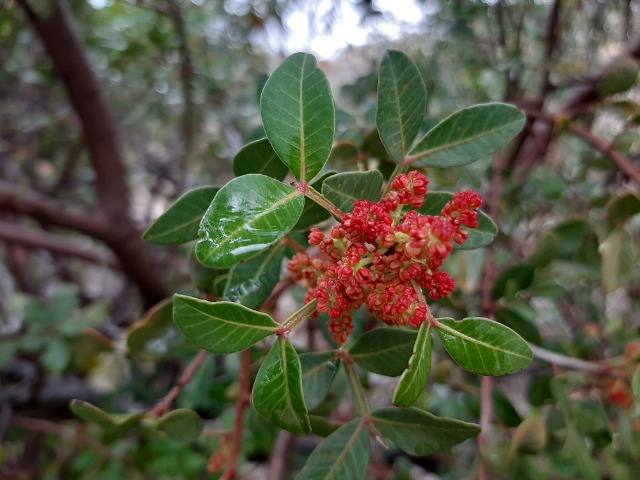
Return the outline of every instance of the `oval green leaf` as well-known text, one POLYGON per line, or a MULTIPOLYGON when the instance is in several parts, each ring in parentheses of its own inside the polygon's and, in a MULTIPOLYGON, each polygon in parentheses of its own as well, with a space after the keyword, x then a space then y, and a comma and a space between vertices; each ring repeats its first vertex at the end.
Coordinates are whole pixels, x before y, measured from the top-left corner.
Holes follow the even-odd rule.
POLYGON ((325 480, 364 479, 370 455, 369 431, 365 423, 358 418, 344 425, 330 435, 318 446, 312 452, 297 479, 302 480, 325 480))
POLYGON ((70 403, 70 409, 73 414, 86 421, 95 424, 112 433, 116 433, 123 434, 131 430, 139 425, 144 417, 146 412, 140 412, 128 414, 109 414, 97 407, 87 402, 73 398, 70 403))
POLYGON ((356 201, 361 199, 376 202, 380 199, 380 195, 383 182, 382 174, 377 170, 373 170, 366 172, 346 172, 331 176, 325 180, 322 186, 322 194, 344 212, 351 212, 356 201))
MULTIPOLYGON (((498 232, 497 227, 491 218, 480 209, 478 212, 478 227, 472 229, 468 228, 464 228, 469 234, 466 242, 462 245, 454 243, 455 248, 459 250, 470 250, 484 247, 490 244, 498 232)), ((423 215, 431 215, 436 216, 440 215, 445 204, 453 198, 453 194, 449 192, 444 192, 434 191, 427 194, 425 202, 417 211, 423 215)))
POLYGON ((133 325, 129 330, 127 338, 127 345, 131 353, 135 355, 143 353, 148 342, 158 338, 165 334, 168 329, 172 327, 173 319, 173 303, 171 298, 168 298, 155 305, 145 313, 144 317, 133 325))
POLYGON ((200 225, 200 239, 196 246, 196 257, 205 266, 216 268, 229 267, 257 255, 279 240, 291 230, 299 218, 304 206, 304 198, 296 189, 264 175, 248 174, 232 180, 219 191, 204 216, 200 225))
POLYGON ((201 348, 213 353, 224 354, 238 352, 248 348, 267 336, 272 335, 279 324, 268 315, 231 302, 218 302, 214 303, 187 296, 176 294, 174 298, 174 321, 185 337, 201 348))
POLYGON ((251 309, 258 309, 272 292, 280 277, 281 269, 285 248, 279 244, 272 248, 250 259, 231 268, 223 296, 224 300, 239 303, 251 309))
POLYGON ((457 111, 438 124, 425 135, 410 152, 407 162, 417 167, 451 167, 465 165, 498 151, 505 146, 522 130, 526 119, 523 113, 511 105, 499 103, 489 103, 470 107, 457 111))
POLYGON ((201 220, 220 188, 204 186, 187 192, 179 198, 161 215, 150 225, 143 235, 143 239, 149 243, 159 245, 178 245, 189 242, 198 238, 198 229, 201 220))
POLYGON ((414 346, 417 335, 415 331, 396 328, 380 328, 364 333, 349 349, 349 353, 353 360, 365 369, 378 374, 393 377, 401 375, 406 368, 414 346))
POLYGON ((411 59, 402 52, 390 50, 383 57, 380 67, 378 87, 378 104, 376 114, 376 122, 383 144, 395 163, 400 164, 404 161, 407 152, 420 129, 425 114, 427 102, 427 92, 419 70, 411 59))
POLYGON ((399 382, 393 397, 393 404, 400 407, 411 407, 424 391, 427 385, 431 367, 432 357, 432 349, 433 339, 430 333, 430 322, 424 322, 420 327, 414 346, 412 355, 406 369, 402 374, 399 382))
POLYGON ((173 441, 177 443, 187 443, 197 439, 200 435, 204 427, 204 421, 195 411, 187 409, 176 409, 161 418, 157 424, 159 430, 163 432, 173 441))
POLYGON ((515 332, 506 326, 492 320, 484 318, 468 318, 458 322, 448 318, 441 318, 435 327, 448 353, 460 366, 472 373, 483 375, 497 376, 516 372, 528 366, 533 358, 533 353, 527 342, 515 332))
POLYGON ((329 82, 325 74, 318 66, 314 56, 303 53, 296 53, 287 58, 279 68, 275 70, 265 85, 261 97, 261 115, 266 134, 274 149, 280 158, 299 181, 309 181, 322 170, 330 154, 335 132, 335 110, 329 82))
POLYGON ((288 338, 278 338, 259 370, 253 387, 252 396, 253 406, 255 410, 278 426, 293 433, 309 433, 311 428, 302 390, 302 377, 300 359, 288 338))
POLYGON ((278 180, 283 180, 287 175, 289 171, 288 167, 281 161, 267 138, 263 138, 252 142, 244 146, 235 156, 233 162, 233 172, 236 177, 249 174, 262 174, 278 180))
POLYGON ((374 411, 372 417, 375 425, 382 434, 390 439, 402 450, 411 455, 425 456, 449 448, 479 434, 481 429, 478 425, 454 419, 436 416, 424 411, 415 408, 401 409, 388 407, 374 411))
POLYGON ((335 352, 331 351, 325 352, 304 353, 299 356, 302 370, 302 383, 305 401, 307 407, 310 411, 317 407, 324 401, 328 394, 338 369, 337 361, 335 361, 335 352))

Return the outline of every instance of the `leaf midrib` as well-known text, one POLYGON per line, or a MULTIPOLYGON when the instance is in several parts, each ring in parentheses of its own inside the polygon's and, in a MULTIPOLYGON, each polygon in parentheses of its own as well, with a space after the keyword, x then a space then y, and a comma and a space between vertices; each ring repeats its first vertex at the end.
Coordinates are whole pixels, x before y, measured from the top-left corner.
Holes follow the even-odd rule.
POLYGON ((436 326, 436 327, 470 343, 473 343, 486 348, 497 351, 502 352, 509 355, 518 357, 524 359, 530 359, 530 357, 522 355, 516 352, 504 349, 481 341, 456 330, 440 322, 436 326))

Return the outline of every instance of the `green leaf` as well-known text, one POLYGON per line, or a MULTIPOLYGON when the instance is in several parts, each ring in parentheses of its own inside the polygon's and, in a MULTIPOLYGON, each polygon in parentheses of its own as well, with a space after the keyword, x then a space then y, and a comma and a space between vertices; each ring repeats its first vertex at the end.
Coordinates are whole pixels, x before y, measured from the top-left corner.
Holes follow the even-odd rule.
POLYGON ((187 192, 179 198, 161 215, 150 225, 143 235, 143 239, 149 243, 159 245, 179 245, 197 239, 199 225, 201 220, 220 188, 204 186, 187 192))
POLYGON ((49 338, 44 347, 44 352, 42 353, 41 360, 46 369, 55 374, 61 374, 66 368, 68 366, 71 359, 71 355, 66 341, 63 338, 55 337, 53 338, 49 338))
POLYGON ((535 269, 532 265, 526 264, 519 264, 510 268, 500 275, 500 277, 495 281, 493 292, 493 298, 498 299, 504 297, 513 297, 518 292, 525 289, 530 286, 533 280, 535 269))
POLYGON ((399 382, 393 397, 393 404, 400 407, 408 407, 412 406, 426 388, 430 372, 432 359, 432 347, 433 339, 430 333, 430 322, 424 322, 420 327, 414 346, 412 355, 409 361, 408 366, 402 374, 399 382))
POLYGON ((308 410, 312 410, 318 406, 324 401, 328 394, 336 374, 338 365, 335 359, 335 352, 331 351, 327 352, 304 353, 299 356, 302 370, 302 382, 304 397, 308 410))
POLYGON ((407 162, 416 167, 451 167, 465 165, 498 151, 508 144, 522 129, 525 123, 525 116, 521 111, 510 105, 499 103, 489 103, 470 107, 457 111, 437 125, 426 134, 410 152, 407 162))
POLYGON ((161 418, 157 424, 159 430, 163 432, 173 441, 179 443, 187 443, 197 439, 200 435, 204 427, 204 422, 200 416, 192 410, 186 409, 176 409, 161 418))
POLYGON ((376 115, 376 121, 382 142, 392 158, 398 164, 403 163, 408 150, 420 130, 426 109, 427 101, 427 92, 419 71, 411 59, 402 52, 390 50, 383 57, 380 67, 378 87, 378 103, 376 115))
POLYGON ((309 433, 311 428, 303 395, 301 365, 299 358, 289 339, 285 338, 278 338, 259 370, 253 388, 252 397, 253 405, 255 410, 278 426, 293 433, 309 433))
POLYGON ((357 165, 359 153, 355 143, 348 141, 342 141, 334 145, 329 156, 328 163, 335 169, 340 171, 353 170, 357 165))
POLYGON ((636 263, 638 256, 638 250, 637 241, 633 235, 623 228, 617 228, 611 232, 599 248, 601 256, 602 268, 602 283, 606 293, 611 293, 628 282, 633 272, 636 272, 636 263))
POLYGON ((517 452, 533 454, 543 452, 546 445, 547 434, 545 422, 541 417, 528 417, 516 428, 512 438, 510 448, 511 456, 517 452))
POLYGON ((402 450, 411 455, 425 456, 449 448, 470 438, 477 436, 481 432, 478 425, 454 419, 436 416, 429 413, 412 407, 407 409, 400 409, 392 407, 388 407, 373 411, 372 418, 375 425, 382 434, 390 439, 402 450))
POLYGON ((322 194, 344 212, 351 212, 356 201, 361 199, 376 203, 380 198, 380 194, 383 182, 383 178, 380 172, 376 170, 372 170, 367 172, 346 172, 338 174, 326 179, 322 186, 322 194))
POLYGON ((637 80, 639 69, 637 61, 627 56, 624 56, 616 60, 609 66, 603 76, 598 81, 596 85, 596 90, 599 96, 603 97, 626 91, 635 85, 637 80))
POLYGON ((612 198, 605 208, 605 217, 610 228, 614 228, 618 225, 622 224, 632 217, 640 213, 640 199, 636 194, 629 192, 612 198))
POLYGON ((284 249, 282 245, 276 245, 270 249, 244 262, 234 266, 230 271, 222 299, 241 304, 252 309, 256 309, 260 307, 272 292, 280 277, 282 262, 284 255, 284 249))
POLYGON ((217 268, 229 267, 255 256, 279 240, 290 231, 297 221, 304 206, 304 198, 296 189, 264 175, 250 174, 236 178, 225 185, 218 193, 202 219, 199 234, 201 238, 196 246, 196 257, 205 266, 217 268))
POLYGON ((235 156, 233 162, 233 172, 236 177, 249 174, 262 174, 278 180, 284 180, 289 171, 288 167, 281 161, 267 138, 263 138, 252 142, 244 146, 235 156))
POLYGON ((447 351, 460 366, 474 374, 496 376, 516 372, 528 366, 534 357, 530 347, 517 333, 500 323, 484 318, 468 318, 458 322, 448 318, 441 318, 435 327, 447 351))
POLYGON ((546 265, 555 259, 566 258, 584 245, 584 238, 590 230, 589 224, 583 220, 576 219, 564 222, 544 231, 537 240, 535 250, 529 259, 530 262, 539 267, 546 265))
POLYGON ((330 86, 325 74, 318 66, 314 56, 303 53, 296 53, 287 58, 279 68, 275 70, 265 85, 261 98, 261 115, 266 134, 274 149, 280 158, 290 169, 298 181, 309 181, 321 171, 325 164, 331 151, 335 130, 335 110, 330 86))
POLYGON ((355 362, 371 372, 392 377, 401 375, 405 369, 412 354, 413 348, 417 335, 416 331, 397 328, 379 328, 361 335, 349 349, 349 353, 355 362))
POLYGON ((510 328, 523 337, 527 341, 539 345, 543 342, 541 336, 535 321, 537 315, 535 310, 528 305, 516 302, 508 304, 502 304, 495 312, 496 320, 510 328))
POLYGON ((87 402, 73 398, 70 403, 70 409, 73 414, 85 421, 98 425, 106 430, 115 431, 123 434, 139 425, 147 412, 139 412, 131 414, 119 415, 108 414, 101 409, 87 402))
POLYGON ((103 323, 108 319, 110 309, 108 304, 103 302, 95 302, 80 310, 75 312, 74 313, 71 318, 62 321, 59 327, 59 331, 63 336, 72 337, 78 336, 84 329, 98 326, 103 323))
POLYGON ((136 354, 140 354, 145 350, 147 343, 155 339, 162 337, 165 333, 173 324, 173 302, 171 298, 168 298, 155 305, 145 313, 144 317, 131 326, 127 338, 127 345, 131 353, 136 354))
MULTIPOLYGON (((294 230, 305 230, 329 218, 331 214, 322 206, 321 206, 309 197, 305 197, 304 209, 298 221, 294 227, 294 230)), ((332 176, 336 175, 336 172, 327 172, 314 181, 311 187, 318 191, 320 191, 325 180, 332 176)))
POLYGON ((331 480, 364 479, 370 454, 369 430, 363 421, 358 418, 344 425, 330 435, 319 445, 312 452, 297 479, 302 480, 331 480))
POLYGON ((213 303, 191 297, 175 294, 174 299, 174 310, 173 315, 175 323, 184 335, 197 346, 213 353, 224 354, 238 352, 248 348, 267 336, 272 335, 279 324, 268 315, 231 302, 219 302, 213 303))
MULTIPOLYGON (((463 228, 469 234, 466 242, 462 245, 454 244, 456 249, 461 250, 470 250, 484 247, 490 244, 498 232, 497 227, 490 217, 479 209, 478 214, 478 227, 473 229, 469 228, 463 228)), ((439 216, 444 206, 453 198, 454 194, 449 192, 430 191, 427 195, 424 203, 417 211, 423 215, 439 216)))

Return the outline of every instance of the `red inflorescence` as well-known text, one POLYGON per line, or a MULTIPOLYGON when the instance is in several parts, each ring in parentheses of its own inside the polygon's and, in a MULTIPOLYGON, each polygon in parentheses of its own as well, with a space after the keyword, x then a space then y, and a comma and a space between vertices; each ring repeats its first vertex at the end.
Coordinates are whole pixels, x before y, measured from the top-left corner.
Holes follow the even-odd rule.
POLYGON ((392 182, 390 191, 378 204, 362 200, 357 201, 352 212, 343 216, 342 224, 333 227, 329 235, 314 227, 309 234, 309 244, 318 247, 328 260, 323 260, 299 253, 294 256, 287 266, 293 278, 308 288, 305 302, 318 299, 317 312, 327 312, 331 319, 328 325, 336 343, 343 344, 354 329, 352 313, 366 303, 371 312, 387 324, 418 327, 432 317, 421 288, 426 289, 430 298, 439 299, 448 295, 454 288, 454 279, 440 268, 453 248, 453 242, 464 244, 469 234, 463 227, 476 228, 478 224, 477 208, 481 206, 482 200, 478 194, 470 190, 458 193, 443 208, 440 216, 422 215, 413 209, 403 214, 404 206, 419 208, 424 204, 429 182, 423 174, 417 171, 397 176, 392 182))

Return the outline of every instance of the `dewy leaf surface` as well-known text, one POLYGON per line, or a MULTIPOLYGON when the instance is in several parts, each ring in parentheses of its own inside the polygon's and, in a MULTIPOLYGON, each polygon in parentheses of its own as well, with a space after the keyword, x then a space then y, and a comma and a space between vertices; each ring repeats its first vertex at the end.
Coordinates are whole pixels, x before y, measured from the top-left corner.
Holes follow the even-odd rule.
POLYGON ((344 425, 330 435, 319 445, 312 452, 297 479, 302 480, 331 480, 364 479, 370 454, 369 430, 361 420, 357 418, 344 425))
POLYGON ((532 350, 526 342, 514 331, 502 324, 485 318, 468 318, 458 322, 448 318, 440 318, 436 327, 437 331, 447 351, 460 366, 474 374, 497 376, 516 372, 528 366, 533 358, 532 350))
POLYGON ((427 103, 427 92, 419 71, 413 61, 402 52, 390 50, 383 57, 380 68, 378 87, 378 103, 376 115, 376 121, 382 142, 395 163, 399 164, 403 162, 408 150, 419 131, 424 117, 427 103))
POLYGON ((306 405, 303 398, 301 364, 296 352, 288 338, 278 338, 258 372, 254 385, 252 395, 253 406, 255 410, 278 426, 293 433, 309 433, 311 429, 306 405))
POLYGON ((252 309, 258 309, 268 297, 279 280, 284 252, 283 244, 279 244, 255 257, 234 266, 230 271, 222 299, 241 304, 252 309))
POLYGON ((177 294, 174 298, 174 321, 183 334, 191 341, 201 348, 213 353, 224 354, 242 351, 264 338, 272 334, 279 325, 267 314, 255 311, 241 305, 229 302, 211 302, 177 294))
POLYGON ((411 355, 416 338, 416 331, 395 328, 380 328, 364 333, 349 349, 349 353, 355 362, 371 372, 392 377, 401 375, 405 369, 411 355))
POLYGON ((252 142, 244 146, 235 156, 233 162, 233 172, 236 177, 248 174, 262 174, 278 180, 284 180, 289 171, 288 167, 281 161, 267 138, 263 138, 252 142))
POLYGON ((427 385, 431 367, 432 357, 432 347, 433 339, 430 333, 430 322, 424 322, 420 327, 417 338, 414 345, 413 352, 406 369, 402 374, 393 398, 393 404, 400 407, 409 407, 415 403, 425 389, 427 385))
POLYGON ((201 220, 219 189, 220 188, 204 186, 187 192, 179 198, 161 215, 150 225, 143 235, 143 239, 147 242, 158 245, 179 245, 197 239, 199 225, 201 220))
POLYGON ((523 128, 525 121, 525 116, 521 111, 510 105, 499 103, 489 103, 474 106, 459 110, 441 122, 426 134, 409 153, 411 164, 415 167, 449 167, 465 165, 491 154, 506 146, 523 128))
POLYGON ((234 179, 221 188, 202 220, 199 233, 200 239, 196 246, 196 257, 203 265, 214 268, 223 268, 232 266, 257 255, 278 241, 292 229, 300 216, 304 206, 304 197, 295 189, 267 176, 256 174, 249 174, 234 179))
POLYGON ((478 425, 454 419, 436 416, 424 411, 414 408, 402 409, 388 407, 374 411, 372 417, 375 425, 385 437, 390 439, 402 450, 411 455, 428 455, 448 448, 479 434, 481 429, 478 425))
POLYGON ((292 55, 271 75, 262 92, 260 109, 264 128, 268 138, 279 157, 290 169, 298 181, 310 181, 322 170, 330 154, 335 132, 335 109, 329 83, 324 73, 318 66, 314 56, 303 53, 297 53, 292 55))
POLYGON ((382 174, 377 170, 373 170, 366 172, 346 172, 334 175, 326 179, 322 185, 322 194, 344 212, 351 212, 357 200, 366 200, 372 202, 377 202, 380 198, 380 194, 382 186, 383 180, 382 174))

